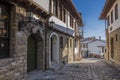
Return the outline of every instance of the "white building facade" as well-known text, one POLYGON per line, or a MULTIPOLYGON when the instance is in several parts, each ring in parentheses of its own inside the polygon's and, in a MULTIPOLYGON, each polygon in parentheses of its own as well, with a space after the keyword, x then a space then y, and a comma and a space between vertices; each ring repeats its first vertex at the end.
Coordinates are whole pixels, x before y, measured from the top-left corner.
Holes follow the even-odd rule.
POLYGON ((95 55, 95 56, 99 56, 99 57, 104 55, 105 51, 104 52, 106 44, 104 41, 100 40, 96 40, 98 39, 94 40, 90 40, 81 42, 82 46, 81 51, 82 49, 82 56, 84 57, 93 57, 95 55), (92 56, 92 55, 93 55, 93 56, 92 56))

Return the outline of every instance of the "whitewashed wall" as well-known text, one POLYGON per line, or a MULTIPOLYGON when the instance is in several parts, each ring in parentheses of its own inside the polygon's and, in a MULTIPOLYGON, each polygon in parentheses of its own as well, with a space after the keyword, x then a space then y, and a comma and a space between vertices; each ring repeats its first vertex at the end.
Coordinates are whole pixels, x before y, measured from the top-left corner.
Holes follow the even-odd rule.
POLYGON ((67 24, 66 24, 58 18, 54 16, 52 16, 49 21, 52 21, 56 24, 60 25, 64 27, 67 27, 67 24))
POLYGON ((120 0, 116 0, 116 1, 110 11, 108 12, 107 17, 110 16, 110 24, 109 29, 109 33, 110 33, 118 28, 120 28, 120 0), (115 5, 118 4, 118 18, 119 19, 115 20, 115 5), (111 12, 113 9, 113 21, 114 21, 111 25, 111 18, 110 14, 111 16, 111 12), (110 27, 112 27, 112 30, 110 32, 110 27))
POLYGON ((42 7, 47 11, 49 12, 49 0, 32 0, 42 7))
MULTIPOLYGON (((54 16, 52 16, 49 20, 49 22, 53 21, 55 24, 54 28, 58 29, 59 30, 69 34, 73 36, 74 34, 74 30, 70 28, 68 28, 67 23, 65 23, 58 18, 54 16)), ((67 21, 66 20, 66 22, 67 22, 67 21)))
POLYGON ((104 42, 97 40, 93 42, 90 42, 88 45, 88 49, 89 53, 97 54, 100 55, 101 53, 101 49, 97 46, 105 44, 104 42))

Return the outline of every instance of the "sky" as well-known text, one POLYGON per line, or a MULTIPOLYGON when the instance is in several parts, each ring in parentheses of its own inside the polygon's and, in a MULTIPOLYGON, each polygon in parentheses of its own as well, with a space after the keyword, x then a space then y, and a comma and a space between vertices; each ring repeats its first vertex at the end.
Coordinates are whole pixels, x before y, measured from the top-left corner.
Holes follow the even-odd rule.
POLYGON ((103 20, 99 20, 100 15, 103 9, 105 2, 105 0, 72 0, 77 10, 82 13, 82 18, 84 26, 84 37, 89 37, 96 36, 94 37, 99 38, 100 35, 101 37, 101 38, 105 40, 105 21, 103 20))

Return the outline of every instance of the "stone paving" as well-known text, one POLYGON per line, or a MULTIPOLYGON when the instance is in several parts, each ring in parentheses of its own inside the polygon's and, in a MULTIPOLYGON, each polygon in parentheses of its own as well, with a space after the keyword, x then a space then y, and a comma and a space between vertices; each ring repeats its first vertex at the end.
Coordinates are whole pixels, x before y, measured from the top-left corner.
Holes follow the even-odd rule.
POLYGON ((75 62, 68 64, 61 70, 57 72, 49 71, 37 74, 38 75, 34 75, 33 79, 32 77, 27 80, 120 80, 120 71, 119 71, 116 69, 112 67, 107 64, 102 60, 98 59, 100 60, 96 59, 84 59, 79 62, 75 62))

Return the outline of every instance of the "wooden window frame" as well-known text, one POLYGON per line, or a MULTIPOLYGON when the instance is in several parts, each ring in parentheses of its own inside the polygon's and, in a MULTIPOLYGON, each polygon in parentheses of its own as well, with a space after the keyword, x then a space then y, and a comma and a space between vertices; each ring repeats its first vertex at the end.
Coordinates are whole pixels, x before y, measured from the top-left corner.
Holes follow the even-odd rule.
POLYGON ((114 21, 113 18, 114 20, 113 15, 113 9, 111 12, 111 25, 114 21))
POLYGON ((64 7, 63 12, 63 22, 67 23, 66 22, 66 9, 64 7))
POLYGON ((58 1, 56 0, 54 0, 54 14, 57 18, 58 16, 58 1))
POLYGON ((70 27, 73 28, 73 18, 71 14, 70 17, 70 27))
POLYGON ((115 7, 115 20, 119 19, 118 18, 118 4, 116 4, 115 7))
POLYGON ((63 5, 59 4, 59 12, 60 10, 59 17, 61 21, 63 17, 62 10, 62 6, 63 5))

